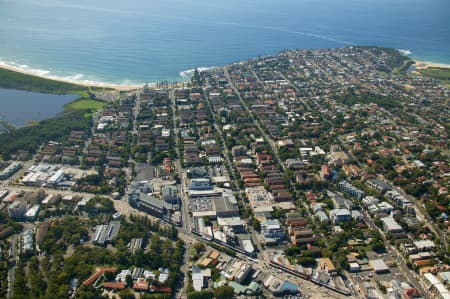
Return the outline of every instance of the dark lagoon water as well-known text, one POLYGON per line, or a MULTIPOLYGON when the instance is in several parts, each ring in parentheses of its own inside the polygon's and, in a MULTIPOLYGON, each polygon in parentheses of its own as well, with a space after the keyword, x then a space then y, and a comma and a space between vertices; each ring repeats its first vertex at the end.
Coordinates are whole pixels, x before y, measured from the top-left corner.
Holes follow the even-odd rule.
POLYGON ((0 61, 27 69, 41 75, 49 75, 79 80, 103 81, 113 83, 137 83, 180 79, 180 72, 198 67, 217 66, 262 55, 274 54, 284 49, 342 47, 352 45, 375 45, 391 47, 410 51, 414 57, 435 62, 450 63, 450 0, 224 0, 130 0, 126 1, 90 0, 0 0, 0 61))
POLYGON ((18 127, 27 125, 29 121, 38 121, 56 116, 63 111, 63 105, 76 99, 80 95, 69 94, 71 95, 61 95, 45 94, 25 91, 6 89, 0 88, 0 120, 5 121, 12 125, 18 127))

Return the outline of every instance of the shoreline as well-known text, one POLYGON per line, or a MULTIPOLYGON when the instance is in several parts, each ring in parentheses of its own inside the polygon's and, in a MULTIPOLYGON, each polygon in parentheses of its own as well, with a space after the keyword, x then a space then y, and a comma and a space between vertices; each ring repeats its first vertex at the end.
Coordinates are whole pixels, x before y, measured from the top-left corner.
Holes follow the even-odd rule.
POLYGON ((26 69, 16 66, 2 62, 0 62, 0 68, 3 69, 19 73, 25 75, 32 76, 40 78, 45 79, 66 83, 88 87, 109 88, 118 91, 129 91, 139 89, 144 85, 144 83, 139 85, 137 84, 117 84, 101 82, 94 82, 86 80, 78 80, 63 78, 57 76, 37 74, 34 70, 30 69, 26 69))
MULTIPOLYGON (((145 83, 139 84, 119 84, 103 82, 99 82, 86 80, 79 80, 37 73, 36 70, 30 69, 26 69, 22 67, 16 65, 10 64, 4 62, 0 62, 0 69, 3 69, 19 73, 25 75, 66 83, 88 87, 107 88, 112 89, 116 91, 129 91, 139 89, 143 87, 145 83)), ((439 68, 450 69, 450 64, 427 61, 411 58, 414 62, 413 67, 418 70, 430 68, 439 68)), ((189 73, 193 73, 193 69, 181 72, 188 76, 189 73)), ((199 67, 199 70, 206 69, 212 69, 218 67, 199 67)), ((187 80, 180 82, 176 82, 181 86, 185 84, 187 80)), ((157 83, 148 83, 149 86, 156 86, 157 83)))
POLYGON ((412 66, 419 70, 423 69, 432 68, 439 68, 450 69, 450 64, 441 63, 437 63, 429 61, 425 61, 413 59, 414 63, 412 66))

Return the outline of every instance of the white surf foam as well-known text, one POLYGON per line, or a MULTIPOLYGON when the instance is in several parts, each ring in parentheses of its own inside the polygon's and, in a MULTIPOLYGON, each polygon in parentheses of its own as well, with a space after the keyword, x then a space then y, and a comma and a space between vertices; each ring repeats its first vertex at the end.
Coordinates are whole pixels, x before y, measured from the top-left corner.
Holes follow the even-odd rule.
MULTIPOLYGON (((184 70, 186 71, 182 71, 178 74, 183 78, 189 78, 193 76, 195 71, 195 67, 194 69, 184 70)), ((197 68, 199 72, 204 71, 210 70, 215 68, 217 67, 199 67, 197 68)))
POLYGON ((404 55, 408 56, 412 55, 412 52, 410 50, 406 49, 398 49, 399 52, 404 55))
POLYGON ((6 61, 0 60, 0 67, 25 74, 32 75, 48 79, 71 83, 75 84, 88 85, 103 86, 108 87, 112 86, 116 87, 125 86, 142 86, 144 83, 138 83, 127 80, 123 82, 119 83, 115 83, 98 81, 94 80, 86 79, 84 74, 77 73, 69 75, 56 75, 51 71, 38 68, 33 68, 26 64, 22 64, 11 61, 6 61))

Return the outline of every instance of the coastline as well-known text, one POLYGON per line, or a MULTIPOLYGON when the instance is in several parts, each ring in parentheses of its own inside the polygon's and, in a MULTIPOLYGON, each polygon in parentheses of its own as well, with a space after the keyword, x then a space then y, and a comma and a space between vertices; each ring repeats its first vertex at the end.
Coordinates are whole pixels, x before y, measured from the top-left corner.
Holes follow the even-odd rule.
POLYGON ((48 75, 37 74, 35 71, 31 70, 24 69, 20 67, 4 63, 0 63, 0 68, 3 69, 19 73, 25 75, 33 76, 39 78, 52 80, 60 82, 73 84, 87 87, 91 87, 106 88, 113 89, 117 91, 126 91, 138 89, 142 88, 143 84, 142 85, 134 84, 117 84, 101 82, 93 82, 85 80, 75 80, 48 75))
MULTIPOLYGON (((116 91, 129 91, 139 89, 145 84, 117 84, 104 82, 100 82, 85 80, 79 80, 55 76, 43 74, 31 69, 22 68, 22 67, 10 64, 4 62, 0 62, 0 69, 4 69, 22 74, 50 80, 82 86, 87 87, 92 87, 101 88, 112 89, 116 91)), ((450 64, 427 61, 412 58, 414 62, 413 66, 416 70, 420 70, 430 68, 439 68, 450 69, 450 64)), ((193 74, 194 69, 189 70, 180 72, 180 77, 188 77, 193 74)), ((199 71, 216 68, 218 67, 199 67, 199 71)), ((187 82, 177 82, 182 86, 187 82)), ((148 85, 152 86, 156 85, 156 83, 148 83, 148 85)))
POLYGON ((434 68, 441 68, 450 69, 450 64, 438 63, 427 61, 425 61, 413 59, 414 61, 413 67, 414 67, 419 70, 421 69, 434 68))

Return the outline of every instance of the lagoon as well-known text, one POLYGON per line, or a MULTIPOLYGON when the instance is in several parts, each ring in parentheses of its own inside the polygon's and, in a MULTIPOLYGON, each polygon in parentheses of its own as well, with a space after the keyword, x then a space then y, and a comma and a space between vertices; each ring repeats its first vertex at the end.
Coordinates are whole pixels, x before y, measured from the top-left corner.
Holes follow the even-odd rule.
POLYGON ((31 92, 18 90, 4 89, 0 88, 0 120, 4 121, 16 127, 26 126, 31 121, 39 121, 56 116, 64 110, 64 105, 74 100, 80 96, 76 94, 70 94, 60 95, 31 92))

